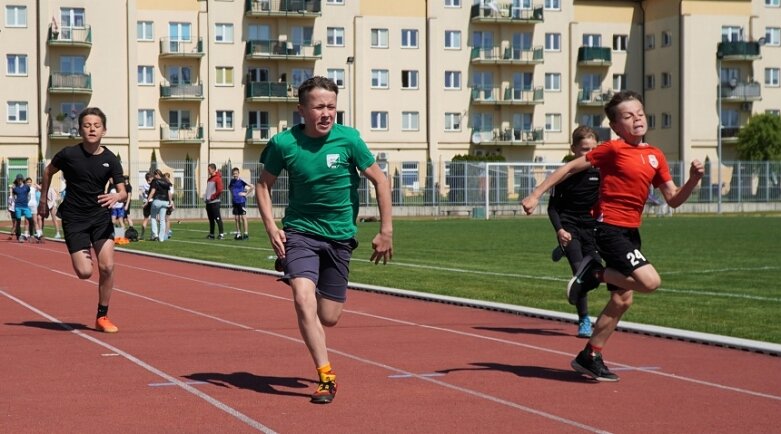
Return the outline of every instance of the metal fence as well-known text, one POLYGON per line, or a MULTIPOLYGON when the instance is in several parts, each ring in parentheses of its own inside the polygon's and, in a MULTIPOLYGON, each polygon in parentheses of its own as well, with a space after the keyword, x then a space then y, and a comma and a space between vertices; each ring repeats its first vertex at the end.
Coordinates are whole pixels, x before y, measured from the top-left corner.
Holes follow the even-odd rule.
MULTIPOLYGON (((457 161, 434 163, 380 161, 380 165, 390 179, 394 207, 407 209, 406 215, 434 215, 467 212, 473 207, 503 208, 518 207, 518 201, 529 193, 560 164, 530 163, 493 163, 457 161)), ((774 209, 781 209, 781 161, 758 162, 730 161, 721 165, 721 203, 732 204, 765 203, 774 204, 774 209)), ((188 160, 131 164, 135 173, 126 172, 134 189, 133 198, 137 198, 139 182, 147 171, 156 168, 173 175, 176 205, 178 209, 204 207, 202 198, 207 176, 207 164, 188 160)), ((10 185, 17 174, 31 177, 40 183, 45 162, 31 163, 25 168, 6 159, 2 159, 0 169, 0 209, 6 209, 10 185)), ((714 204, 719 202, 719 166, 706 161, 705 175, 699 185, 686 204, 714 204)), ((236 163, 229 161, 216 165, 223 178, 225 190, 222 194, 222 207, 231 208, 231 199, 228 188, 232 167, 240 167, 242 179, 254 186, 262 169, 262 164, 255 162, 236 163)), ((272 190, 272 203, 278 207, 286 207, 289 187, 287 174, 283 171, 272 190)), ((672 178, 679 187, 688 178, 689 162, 669 162, 672 178)), ((362 206, 376 206, 374 187, 362 176, 359 193, 362 206)), ((256 204, 254 195, 248 197, 248 206, 254 208, 256 204)))

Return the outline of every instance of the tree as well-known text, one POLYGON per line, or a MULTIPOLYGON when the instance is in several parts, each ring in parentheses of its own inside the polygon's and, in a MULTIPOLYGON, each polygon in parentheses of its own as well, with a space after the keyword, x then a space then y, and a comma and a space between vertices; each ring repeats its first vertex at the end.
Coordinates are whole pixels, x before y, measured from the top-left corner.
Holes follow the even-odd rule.
POLYGON ((751 117, 747 125, 739 130, 738 137, 737 149, 739 160, 758 161, 781 160, 781 119, 778 115, 766 114, 760 114, 751 117))

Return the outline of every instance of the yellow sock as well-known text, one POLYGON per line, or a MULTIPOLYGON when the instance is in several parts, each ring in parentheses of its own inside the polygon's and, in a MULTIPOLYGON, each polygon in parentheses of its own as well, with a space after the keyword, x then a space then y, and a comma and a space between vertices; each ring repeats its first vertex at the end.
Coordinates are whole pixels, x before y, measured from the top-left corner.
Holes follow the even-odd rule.
POLYGON ((336 377, 334 372, 332 372, 331 363, 327 363, 322 366, 317 368, 320 380, 324 382, 330 381, 334 381, 336 377))

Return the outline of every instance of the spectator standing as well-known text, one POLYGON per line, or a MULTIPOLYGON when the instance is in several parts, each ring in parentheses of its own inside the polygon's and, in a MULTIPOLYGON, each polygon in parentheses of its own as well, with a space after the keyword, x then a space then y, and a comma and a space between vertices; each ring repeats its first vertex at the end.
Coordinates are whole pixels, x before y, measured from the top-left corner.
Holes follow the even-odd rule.
POLYGON ((240 169, 236 167, 232 169, 232 178, 229 184, 229 188, 232 198, 233 212, 236 228, 235 240, 245 240, 249 238, 248 229, 248 221, 246 207, 246 198, 253 192, 253 187, 240 178, 240 169))
POLYGON ((213 163, 208 164, 208 179, 204 199, 206 203, 206 210, 209 221, 209 233, 207 236, 208 239, 215 239, 215 223, 219 231, 217 238, 221 240, 224 239, 224 228, 220 213, 220 197, 224 189, 221 175, 217 170, 217 166, 213 163))

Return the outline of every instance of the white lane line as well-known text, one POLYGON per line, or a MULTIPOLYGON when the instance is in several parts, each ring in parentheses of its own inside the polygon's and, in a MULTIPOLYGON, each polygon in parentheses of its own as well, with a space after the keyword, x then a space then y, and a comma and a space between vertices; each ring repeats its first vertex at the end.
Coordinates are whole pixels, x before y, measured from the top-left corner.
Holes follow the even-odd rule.
MULTIPOLYGON (((158 383, 152 383, 148 384, 148 386, 153 387, 160 387, 175 386, 179 386, 175 383, 167 382, 162 382, 158 383)), ((200 381, 186 381, 185 384, 192 385, 200 385, 209 384, 208 382, 200 381)))
POLYGON ((413 375, 405 374, 397 374, 389 375, 388 378, 393 379, 404 379, 408 378, 425 377, 436 377, 445 376, 445 374, 443 373, 424 373, 420 374, 413 375))
POLYGON ((164 379, 169 383, 173 384, 203 400, 249 426, 259 431, 270 434, 275 433, 275 431, 224 403, 202 392, 183 381, 158 369, 134 356, 113 346, 106 342, 75 329, 49 314, 44 312, 16 297, 0 289, 0 294, 13 301, 53 323, 57 324, 64 329, 80 337, 105 348, 123 357, 138 366, 164 379))

